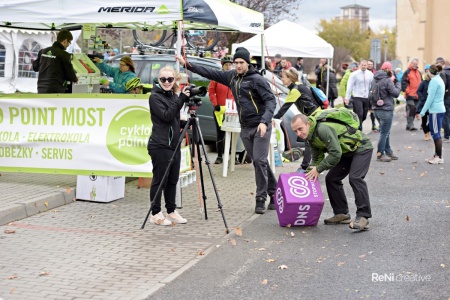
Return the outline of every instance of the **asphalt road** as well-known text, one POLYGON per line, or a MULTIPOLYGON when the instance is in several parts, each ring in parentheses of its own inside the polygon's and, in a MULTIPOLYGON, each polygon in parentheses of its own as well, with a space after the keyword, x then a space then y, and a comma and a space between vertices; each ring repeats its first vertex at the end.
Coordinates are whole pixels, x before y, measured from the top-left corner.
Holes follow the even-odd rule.
MULTIPOLYGON (((391 143, 400 160, 387 163, 375 161, 375 151, 367 178, 371 199, 373 218, 369 220, 372 228, 368 231, 356 232, 349 229, 347 225, 323 225, 323 219, 333 215, 326 195, 325 205, 318 226, 284 228, 279 226, 275 210, 268 212, 242 228, 242 236, 233 233, 196 264, 152 295, 149 299, 358 299, 450 299, 450 167, 450 144, 444 144, 444 158, 447 163, 440 165, 431 165, 425 162, 434 152, 433 141, 424 141, 422 131, 410 132, 405 130, 405 119, 402 110, 396 114, 391 134, 391 143)), ((347 180, 345 184, 352 218, 355 213, 354 198, 347 180)), ((370 133, 373 143, 376 148, 377 133, 370 133)), ((322 189, 325 193, 324 178, 321 174, 322 189)))

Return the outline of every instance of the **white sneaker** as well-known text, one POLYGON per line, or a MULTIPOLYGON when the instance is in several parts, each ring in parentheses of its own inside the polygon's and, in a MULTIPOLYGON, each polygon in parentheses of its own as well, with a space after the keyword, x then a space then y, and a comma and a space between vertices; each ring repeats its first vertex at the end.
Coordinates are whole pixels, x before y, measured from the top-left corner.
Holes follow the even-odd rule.
POLYGON ((162 212, 157 213, 159 214, 153 215, 152 215, 150 219, 150 223, 152 223, 156 225, 168 226, 172 224, 171 221, 167 220, 164 216, 162 212))
POLYGON ((425 159, 425 162, 429 162, 428 163, 436 157, 434 156, 431 157, 427 159, 425 159))
POLYGON ((439 156, 435 156, 434 158, 428 161, 431 164, 442 164, 444 163, 444 159, 442 158, 437 157, 439 156))
POLYGON ((442 141, 443 139, 443 143, 450 143, 450 139, 448 138, 443 138, 442 141))
POLYGON ((178 224, 186 224, 187 222, 187 220, 181 217, 179 213, 175 210, 173 213, 167 214, 166 219, 167 220, 171 222, 174 222, 178 224))

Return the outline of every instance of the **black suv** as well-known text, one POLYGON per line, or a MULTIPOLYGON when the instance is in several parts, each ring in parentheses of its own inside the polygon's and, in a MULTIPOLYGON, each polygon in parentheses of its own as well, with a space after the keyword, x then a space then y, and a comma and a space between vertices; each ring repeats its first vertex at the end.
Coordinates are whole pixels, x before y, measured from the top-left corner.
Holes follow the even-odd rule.
MULTIPOLYGON (((119 67, 120 58, 124 56, 131 56, 135 66, 136 76, 140 78, 143 83, 152 83, 155 78, 157 78, 160 69, 167 65, 175 66, 175 62, 174 55, 162 54, 125 54, 112 57, 108 62, 115 67, 119 67)), ((199 107, 197 113, 201 130, 205 141, 216 142, 216 133, 213 115, 214 110, 208 95, 201 97, 203 105, 199 107)), ((283 103, 289 91, 283 86, 280 79, 268 71, 264 76, 268 82, 272 90, 280 95, 276 110, 276 112, 283 103)), ((294 114, 299 113, 293 104, 290 110, 285 114, 282 126, 286 138, 286 131, 289 135, 290 142, 292 147, 304 147, 303 142, 297 142, 297 137, 290 127, 290 122, 294 114), (284 129, 284 123, 288 129, 284 129)), ((221 69, 220 59, 209 58, 188 57, 188 61, 207 67, 221 69)), ((203 86, 207 88, 209 84, 209 79, 192 72, 188 72, 188 77, 189 83, 199 86, 203 86)), ((180 66, 180 72, 185 73, 184 67, 180 66)), ((287 150, 288 144, 286 140, 285 145, 287 150)))

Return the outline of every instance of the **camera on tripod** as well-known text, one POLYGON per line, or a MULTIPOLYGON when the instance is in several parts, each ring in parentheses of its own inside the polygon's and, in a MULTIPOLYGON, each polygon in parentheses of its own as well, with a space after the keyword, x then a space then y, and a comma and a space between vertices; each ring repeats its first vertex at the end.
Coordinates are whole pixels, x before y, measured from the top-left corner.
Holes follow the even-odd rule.
POLYGON ((202 100, 198 97, 202 97, 206 95, 207 91, 206 87, 200 86, 201 87, 197 87, 195 84, 191 84, 187 86, 186 85, 185 89, 190 92, 190 96, 188 100, 184 102, 192 109, 194 107, 198 107, 202 105, 202 100))

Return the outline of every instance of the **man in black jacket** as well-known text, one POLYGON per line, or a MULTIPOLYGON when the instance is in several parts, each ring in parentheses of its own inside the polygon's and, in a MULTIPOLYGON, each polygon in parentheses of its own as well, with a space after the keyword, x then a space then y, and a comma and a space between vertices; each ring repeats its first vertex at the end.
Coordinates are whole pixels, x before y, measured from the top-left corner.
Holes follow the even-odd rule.
POLYGON ((70 31, 66 30, 61 30, 57 36, 57 41, 50 47, 40 50, 38 54, 38 58, 33 62, 33 69, 35 72, 39 72, 38 81, 38 93, 66 93, 67 82, 77 82, 78 80, 72 65, 71 62, 70 54, 65 51, 72 41, 73 37, 70 31))
POLYGON ((265 202, 268 194, 272 204, 276 186, 276 179, 267 160, 272 128, 271 123, 276 105, 276 100, 268 83, 261 75, 257 73, 252 65, 250 65, 250 54, 247 49, 241 47, 236 49, 233 61, 236 69, 227 71, 216 70, 187 62, 180 56, 176 57, 179 62, 189 70, 202 76, 230 87, 236 102, 241 128, 240 136, 244 144, 245 149, 252 160, 255 168, 256 194, 256 201, 255 212, 261 214, 265 213, 265 202))

